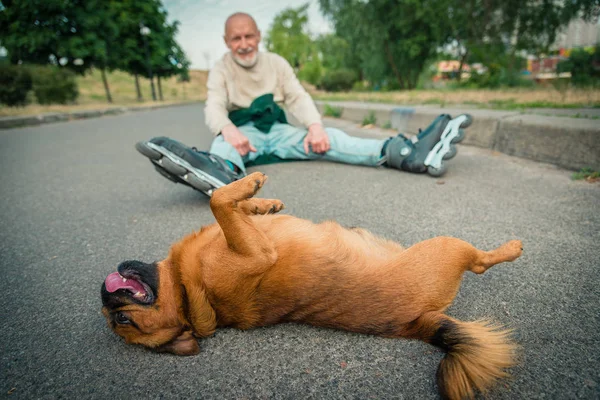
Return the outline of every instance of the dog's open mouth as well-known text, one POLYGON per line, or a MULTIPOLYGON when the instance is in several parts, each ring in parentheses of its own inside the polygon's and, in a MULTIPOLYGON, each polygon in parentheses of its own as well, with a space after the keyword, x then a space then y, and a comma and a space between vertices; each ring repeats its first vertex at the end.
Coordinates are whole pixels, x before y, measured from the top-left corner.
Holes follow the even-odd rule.
POLYGON ((125 290, 129 292, 134 299, 144 303, 148 303, 152 301, 153 295, 151 289, 145 284, 139 280, 134 276, 123 276, 118 272, 114 272, 107 276, 105 283, 106 290, 112 294, 118 290, 125 290))

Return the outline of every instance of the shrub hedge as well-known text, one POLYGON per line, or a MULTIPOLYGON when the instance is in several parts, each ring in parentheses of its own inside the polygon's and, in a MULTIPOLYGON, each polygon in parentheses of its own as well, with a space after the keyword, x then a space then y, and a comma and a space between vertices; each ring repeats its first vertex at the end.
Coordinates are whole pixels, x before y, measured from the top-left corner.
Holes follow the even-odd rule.
POLYGON ((28 103, 28 94, 32 87, 32 78, 29 69, 25 67, 16 65, 0 65, 0 103, 11 107, 24 106, 28 103))
POLYGON ((39 104, 66 104, 75 102, 79 94, 76 79, 75 73, 67 69, 54 66, 34 66, 12 65, 0 65, 0 103, 9 106, 25 106, 29 101, 29 94, 31 90, 39 104))

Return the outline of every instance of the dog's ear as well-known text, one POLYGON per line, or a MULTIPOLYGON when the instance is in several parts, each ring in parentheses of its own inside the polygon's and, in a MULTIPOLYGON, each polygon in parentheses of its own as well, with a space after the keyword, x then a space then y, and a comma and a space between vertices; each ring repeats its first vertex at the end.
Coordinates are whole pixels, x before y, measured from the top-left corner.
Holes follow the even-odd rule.
POLYGON ((187 288, 182 285, 183 303, 182 307, 189 320, 196 337, 206 337, 211 335, 215 332, 217 324, 215 311, 212 307, 210 303, 203 287, 194 285, 194 286, 191 285, 187 288))
POLYGON ((166 344, 162 345, 155 349, 156 351, 161 352, 167 352, 182 356, 187 356, 196 355, 200 352, 200 348, 197 339, 192 335, 191 331, 187 330, 182 333, 182 334, 166 344))

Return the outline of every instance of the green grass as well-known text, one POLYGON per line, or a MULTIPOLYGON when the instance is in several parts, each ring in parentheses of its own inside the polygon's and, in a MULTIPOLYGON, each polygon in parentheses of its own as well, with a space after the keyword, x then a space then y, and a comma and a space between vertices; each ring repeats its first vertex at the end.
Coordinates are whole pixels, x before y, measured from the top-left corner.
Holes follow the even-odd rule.
POLYGON ((106 96, 102 94, 101 94, 91 93, 88 98, 91 100, 101 102, 106 100, 106 96))
POLYGON ((375 112, 374 111, 370 111, 369 114, 364 117, 362 123, 363 126, 370 125, 375 125, 377 121, 376 120, 375 112))
POLYGON ((316 91, 312 94, 315 100, 330 101, 353 101, 415 105, 420 104, 438 105, 442 107, 448 107, 452 105, 469 105, 484 109, 514 110, 550 108, 570 109, 577 108, 600 108, 600 91, 572 88, 560 93, 551 87, 538 87, 527 90, 521 89, 452 89, 448 88, 406 91, 380 92, 351 92, 337 93, 316 91))
POLYGON ((429 98, 431 99, 426 99, 421 102, 426 105, 428 104, 431 105, 442 105, 445 103, 444 100, 437 98, 429 98))
MULTIPOLYGON (((537 87, 530 89, 504 89, 500 90, 482 89, 423 89, 407 91, 373 92, 358 91, 341 93, 331 93, 319 91, 309 91, 315 100, 330 101, 353 101, 383 103, 402 105, 436 105, 442 107, 468 105, 484 109, 521 110, 528 108, 536 109, 547 108, 600 108, 600 90, 589 90, 571 88, 559 91, 551 87, 537 87)), ((119 71, 108 73, 107 77, 113 101, 112 105, 107 103, 100 72, 95 69, 84 76, 77 78, 80 94, 75 104, 44 106, 33 102, 26 107, 16 108, 0 106, 0 116, 39 114, 47 112, 64 112, 72 110, 102 108, 113 106, 148 105, 156 104, 151 98, 149 81, 143 78, 139 79, 142 101, 138 102, 134 77, 119 71)), ((191 82, 181 83, 174 77, 162 81, 164 103, 174 103, 206 100, 206 90, 207 71, 190 70, 191 82)), ((337 118, 342 117, 343 109, 332 104, 325 106, 324 115, 337 118)), ((374 115, 366 117, 363 122, 373 124, 377 121, 374 115)), ((599 118, 577 115, 573 118, 599 118)))
POLYGON ((329 117, 340 118, 343 112, 343 108, 342 107, 338 107, 330 106, 329 104, 325 104, 324 109, 324 115, 329 117))
POLYGON ((581 115, 580 113, 576 113, 572 118, 581 118, 597 120, 600 119, 600 116, 595 116, 581 115))
POLYGON ((502 110, 522 110, 527 108, 531 109, 542 108, 549 108, 572 109, 583 107, 600 108, 600 104, 594 103, 590 105, 576 104, 561 104, 553 102, 542 101, 524 102, 519 102, 514 99, 505 99, 501 100, 491 100, 487 103, 493 107, 491 108, 502 110))
MULTIPOLYGON (((41 105, 36 103, 32 95, 30 105, 23 107, 9 107, 0 105, 0 117, 9 116, 41 114, 51 112, 68 112, 87 109, 100 109, 119 106, 149 106, 160 104, 202 101, 206 98, 206 88, 207 72, 199 70, 190 70, 190 82, 181 82, 175 77, 161 80, 163 95, 163 101, 153 102, 151 95, 150 81, 140 77, 139 81, 142 101, 138 101, 134 76, 120 71, 115 71, 107 74, 107 80, 109 85, 113 103, 108 103, 100 71, 93 70, 83 76, 77 76, 77 82, 79 94, 75 104, 59 105, 41 105)), ((158 97, 158 86, 155 80, 155 89, 158 97)))
POLYGON ((595 181, 600 179, 600 173, 599 171, 595 171, 590 168, 582 168, 580 171, 573 174, 572 177, 573 180, 582 180, 595 181))

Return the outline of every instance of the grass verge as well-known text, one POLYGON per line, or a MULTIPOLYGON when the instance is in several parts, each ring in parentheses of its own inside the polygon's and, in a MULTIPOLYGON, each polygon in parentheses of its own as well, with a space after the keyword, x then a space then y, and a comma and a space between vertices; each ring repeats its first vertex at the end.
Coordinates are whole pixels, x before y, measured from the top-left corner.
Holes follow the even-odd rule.
POLYGON ((584 168, 579 171, 573 174, 572 177, 573 180, 585 180, 589 182, 596 182, 600 181, 600 173, 599 171, 595 171, 590 168, 584 168))
POLYGON ((310 92, 315 100, 330 101, 355 101, 388 103, 412 105, 425 105, 429 104, 441 106, 460 105, 469 105, 484 108, 507 110, 520 110, 530 108, 600 108, 600 91, 589 89, 570 89, 560 92, 550 86, 530 89, 504 89, 500 90, 478 89, 454 89, 422 90, 387 92, 356 92, 332 93, 315 90, 310 92))
MULTIPOLYGON (((140 78, 139 83, 143 101, 138 101, 135 85, 135 80, 133 76, 123 72, 117 71, 107 74, 107 78, 113 102, 108 104, 100 72, 95 70, 82 77, 78 77, 77 81, 80 94, 75 104, 41 106, 32 101, 27 107, 12 107, 0 106, 0 117, 5 116, 34 115, 49 113, 55 113, 116 107, 149 106, 160 104, 169 104, 202 101, 206 99, 206 90, 207 71, 190 70, 190 82, 178 82, 176 77, 161 80, 163 101, 153 101, 151 97, 151 88, 149 79, 140 78)), ((155 91, 158 99, 158 87, 155 79, 155 91)))
MULTIPOLYGON (((504 110, 522 110, 528 108, 600 108, 600 90, 564 88, 558 90, 552 86, 525 89, 521 88, 496 90, 482 89, 440 89, 385 92, 362 92, 330 93, 317 90, 309 85, 304 85, 315 100, 332 101, 357 101, 387 103, 402 105, 435 105, 441 107, 467 105, 475 107, 504 110)), ((80 95, 76 104, 43 106, 33 103, 25 107, 15 108, 0 106, 0 116, 34 115, 53 112, 64 112, 114 107, 147 106, 162 104, 202 101, 206 99, 208 71, 190 70, 190 82, 180 82, 174 77, 162 81, 163 102, 155 102, 151 100, 150 80, 139 78, 143 101, 137 101, 134 76, 118 71, 106 74, 113 99, 112 105, 107 102, 100 72, 95 70, 85 76, 77 78, 80 95)), ((342 108, 329 105, 325 115, 339 118, 343 112, 342 108)))

